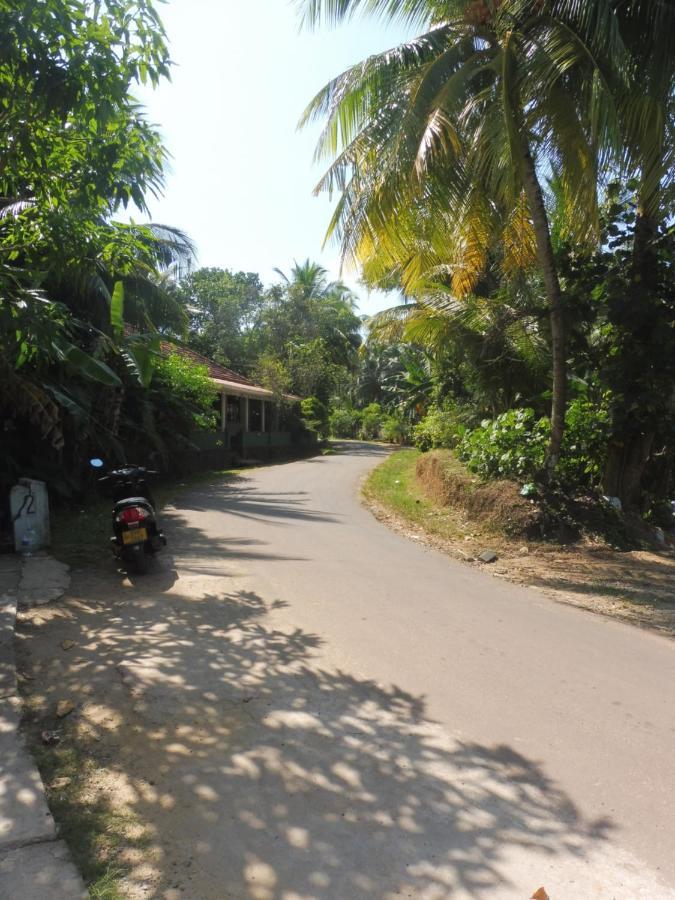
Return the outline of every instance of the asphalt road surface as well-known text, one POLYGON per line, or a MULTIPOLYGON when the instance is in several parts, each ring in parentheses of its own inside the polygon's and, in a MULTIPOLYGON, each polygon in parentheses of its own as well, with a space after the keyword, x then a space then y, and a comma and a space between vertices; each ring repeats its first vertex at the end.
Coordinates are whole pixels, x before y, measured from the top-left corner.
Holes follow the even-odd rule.
MULTIPOLYGON (((359 502, 359 480, 386 454, 382 448, 351 443, 336 455, 254 470, 231 482, 210 484, 183 497, 165 519, 170 549, 152 574, 122 585, 101 581, 101 598, 116 598, 114 616, 83 622, 112 661, 135 705, 128 741, 130 779, 154 788, 137 789, 138 812, 157 829, 166 867, 177 877, 156 895, 169 898, 279 900, 395 898, 528 898, 543 885, 552 900, 675 898, 675 645, 665 638, 559 603, 527 588, 510 585, 388 530, 359 502)), ((91 679, 103 666, 100 648, 91 679)))

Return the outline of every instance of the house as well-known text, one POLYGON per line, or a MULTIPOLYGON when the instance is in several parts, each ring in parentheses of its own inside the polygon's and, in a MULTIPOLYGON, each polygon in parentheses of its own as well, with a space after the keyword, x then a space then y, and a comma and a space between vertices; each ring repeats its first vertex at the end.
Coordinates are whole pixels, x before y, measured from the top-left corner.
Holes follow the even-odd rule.
POLYGON ((312 442, 312 435, 298 427, 297 406, 302 398, 286 393, 281 398, 272 391, 180 344, 162 340, 159 351, 165 356, 176 354, 193 363, 207 368, 210 378, 218 390, 219 427, 216 432, 204 432, 193 436, 194 443, 204 451, 220 448, 242 457, 281 455, 284 451, 289 452, 293 447, 304 446, 312 442))

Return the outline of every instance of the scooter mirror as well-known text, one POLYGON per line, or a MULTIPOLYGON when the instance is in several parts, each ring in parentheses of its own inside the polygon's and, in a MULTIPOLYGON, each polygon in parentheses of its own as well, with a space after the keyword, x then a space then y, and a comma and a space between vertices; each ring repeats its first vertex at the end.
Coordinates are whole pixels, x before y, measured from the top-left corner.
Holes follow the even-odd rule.
POLYGON ((94 458, 90 459, 90 465, 95 468, 101 468, 104 466, 104 462, 99 458, 94 458))

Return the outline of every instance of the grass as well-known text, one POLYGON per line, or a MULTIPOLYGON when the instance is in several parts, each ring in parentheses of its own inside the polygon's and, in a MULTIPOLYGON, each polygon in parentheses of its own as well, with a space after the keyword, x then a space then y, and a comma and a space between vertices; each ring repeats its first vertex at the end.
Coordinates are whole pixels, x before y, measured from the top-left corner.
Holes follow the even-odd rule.
POLYGON ((148 847, 149 836, 134 816, 114 810, 108 801, 100 797, 92 799, 85 794, 86 784, 93 781, 99 766, 95 758, 81 751, 72 742, 76 737, 65 732, 61 743, 54 747, 46 747, 39 741, 38 733, 28 734, 31 745, 31 749, 43 780, 50 809, 59 825, 59 829, 88 888, 90 896, 99 900, 123 900, 125 895, 119 890, 119 883, 127 874, 128 869, 118 863, 117 858, 120 850, 141 849, 148 847))
POLYGON ((123 895, 119 893, 118 882, 126 874, 125 870, 110 866, 107 870, 105 874, 89 887, 89 896, 95 900, 123 900, 123 895))
POLYGON ((363 486, 363 495, 369 500, 381 505, 406 521, 442 538, 454 539, 463 534, 456 511, 446 507, 440 507, 427 498, 417 482, 416 475, 416 464, 421 454, 419 450, 405 449, 392 454, 370 473, 363 486))

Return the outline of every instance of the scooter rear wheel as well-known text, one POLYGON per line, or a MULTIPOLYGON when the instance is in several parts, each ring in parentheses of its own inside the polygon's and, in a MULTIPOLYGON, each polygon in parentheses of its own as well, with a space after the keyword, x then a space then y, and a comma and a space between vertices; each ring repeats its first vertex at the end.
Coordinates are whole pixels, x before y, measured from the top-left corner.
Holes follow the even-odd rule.
POLYGON ((145 547, 128 555, 127 560, 129 564, 129 568, 136 574, 146 574, 149 566, 149 554, 145 547))

